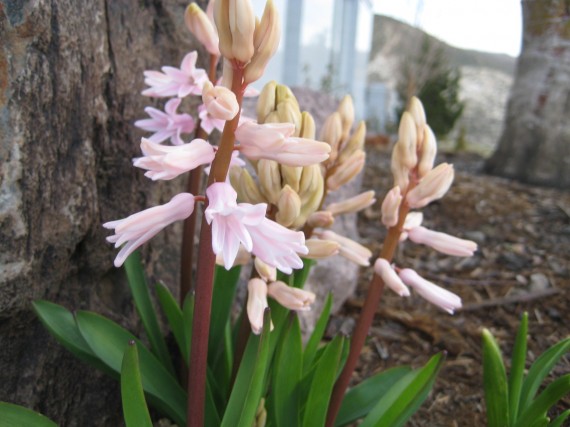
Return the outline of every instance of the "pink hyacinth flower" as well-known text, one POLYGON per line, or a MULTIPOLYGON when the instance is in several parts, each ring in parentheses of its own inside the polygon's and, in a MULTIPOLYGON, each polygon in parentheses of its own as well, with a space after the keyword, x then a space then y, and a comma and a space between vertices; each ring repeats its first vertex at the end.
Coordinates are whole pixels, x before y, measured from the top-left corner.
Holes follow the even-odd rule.
POLYGON ((290 166, 307 166, 327 160, 331 150, 330 145, 326 143, 305 138, 298 138, 292 136, 295 130, 295 125, 291 123, 271 123, 259 124, 252 122, 245 122, 240 125, 236 131, 236 138, 239 142, 241 152, 247 157, 254 160, 265 159, 274 160, 282 164, 290 166))
POLYGON ((152 118, 135 121, 135 126, 150 132, 155 132, 152 136, 147 139, 153 142, 160 143, 169 138, 173 145, 182 145, 184 142, 181 137, 182 134, 188 134, 193 132, 195 127, 194 119, 189 114, 177 114, 176 111, 182 100, 176 97, 166 103, 164 112, 152 107, 146 107, 145 112, 152 118))
POLYGON ((203 86, 202 97, 203 102, 210 116, 219 119, 227 121, 233 119, 237 114, 240 108, 235 95, 232 91, 222 86, 213 86, 211 82, 207 81, 203 86))
POLYGON ((440 232, 430 230, 422 226, 412 228, 408 232, 409 239, 416 243, 429 246, 440 252, 448 255, 466 257, 472 256, 477 249, 477 244, 473 241, 462 239, 440 232))
POLYGON ((237 204, 237 194, 230 184, 218 182, 211 185, 206 192, 209 201, 209 205, 205 212, 206 220, 212 227, 212 246, 215 254, 222 253, 226 269, 232 268, 240 243, 249 251, 258 257, 267 264, 288 274, 292 273, 292 268, 301 268, 303 264, 297 253, 306 254, 308 250, 304 243, 304 233, 290 230, 270 220, 265 217, 267 205, 263 203, 254 205, 246 203, 237 204))
POLYGON ((167 146, 155 143, 148 139, 142 137, 141 147, 144 157, 137 158, 133 159, 134 166, 147 170, 145 176, 153 180, 170 180, 201 165, 208 164, 212 162, 215 156, 215 148, 203 139, 196 139, 189 143, 177 146, 167 146))
POLYGON ((191 94, 196 95, 201 95, 203 85, 208 79, 206 71, 195 67, 198 52, 194 51, 187 54, 182 61, 180 68, 166 66, 162 67, 162 72, 156 71, 144 71, 145 82, 149 87, 142 92, 142 95, 153 97, 170 97, 175 96, 182 98, 191 94))
POLYGON ((253 333, 257 335, 261 333, 263 326, 264 311, 268 307, 267 296, 267 286, 265 282, 257 277, 248 281, 248 286, 247 313, 253 333))
POLYGON ((370 265, 370 261, 369 260, 373 253, 367 248, 352 239, 342 236, 330 230, 320 231, 322 230, 315 230, 313 234, 321 239, 336 242, 340 244, 339 255, 359 265, 366 267, 370 265))
POLYGON ((120 267, 129 255, 140 246, 153 237, 166 226, 176 221, 185 219, 190 216, 194 209, 194 195, 187 193, 180 193, 172 198, 171 201, 163 205, 153 207, 134 214, 124 219, 108 222, 102 225, 108 229, 114 229, 115 234, 106 238, 108 242, 114 243, 116 248, 126 243, 121 249, 115 259, 114 264, 116 267, 120 267))
POLYGON ((400 236, 399 241, 401 242, 405 241, 408 237, 408 231, 412 229, 421 225, 423 221, 423 213, 419 212, 409 212, 406 217, 405 221, 403 225, 403 230, 400 236))
POLYGON ((411 269, 402 269, 399 274, 400 277, 405 284, 411 287, 421 295, 424 299, 450 313, 451 314, 462 306, 461 298, 457 295, 442 288, 424 279, 411 269))
POLYGON ((225 120, 219 119, 212 116, 207 110, 205 104, 198 105, 198 113, 200 120, 200 126, 208 135, 215 129, 222 132, 225 124, 225 120))
POLYGON ((275 281, 267 286, 267 294, 274 299, 281 305, 289 310, 300 311, 309 311, 316 298, 315 294, 312 292, 289 286, 281 281, 275 281))
POLYGON ((405 297, 409 296, 410 294, 408 287, 404 284, 400 278, 387 260, 383 258, 378 258, 374 265, 374 270, 377 275, 381 277, 385 285, 389 287, 393 291, 400 296, 405 297))

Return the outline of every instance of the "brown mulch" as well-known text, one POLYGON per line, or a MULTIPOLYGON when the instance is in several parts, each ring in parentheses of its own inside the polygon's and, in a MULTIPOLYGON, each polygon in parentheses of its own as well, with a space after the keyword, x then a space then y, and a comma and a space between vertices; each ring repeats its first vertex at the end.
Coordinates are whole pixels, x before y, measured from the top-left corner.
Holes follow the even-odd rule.
MULTIPOLYGON (((447 359, 430 396, 408 426, 486 426, 482 383, 481 330, 486 327, 495 335, 506 359, 510 359, 512 347, 521 314, 527 310, 529 314, 528 360, 533 361, 550 346, 569 335, 570 275, 570 192, 524 185, 511 181, 479 174, 484 159, 472 154, 446 154, 437 159, 455 164, 456 180, 446 197, 424 209, 424 225, 433 229, 476 241, 480 248, 474 257, 464 259, 439 255, 435 251, 408 242, 401 246, 395 259, 399 266, 413 268, 426 278, 460 295, 465 308, 452 316, 425 302, 417 295, 404 299, 386 290, 355 377, 358 381, 386 368, 406 364, 416 367, 426 362, 430 356, 443 350, 447 351, 447 359)), ((389 151, 378 146, 369 146, 363 189, 376 189, 378 199, 382 198, 392 183, 389 167, 389 151)), ((378 254, 386 231, 379 224, 379 203, 359 215, 359 230, 365 244, 378 254)), ((347 302, 334 323, 338 325, 353 324, 366 295, 369 277, 363 277, 355 296, 347 302)), ((553 371, 556 377, 570 372, 570 359, 565 356, 553 371)), ((552 415, 570 407, 570 397, 565 398, 552 415)))

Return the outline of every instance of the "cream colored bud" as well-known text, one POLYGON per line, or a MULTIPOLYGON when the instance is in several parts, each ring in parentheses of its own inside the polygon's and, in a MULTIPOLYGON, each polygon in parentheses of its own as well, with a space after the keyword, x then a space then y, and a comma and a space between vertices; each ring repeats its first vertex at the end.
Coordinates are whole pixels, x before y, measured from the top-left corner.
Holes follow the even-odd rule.
POLYGON ((261 124, 265 123, 266 117, 272 112, 276 110, 276 93, 277 83, 274 81, 270 81, 264 85, 259 95, 256 108, 257 118, 258 123, 261 124))
POLYGON ((279 85, 277 86, 276 93, 276 104, 290 100, 295 103, 296 107, 300 110, 300 108, 297 100, 295 96, 289 87, 285 85, 279 85))
POLYGON ((254 261, 254 266, 257 272, 262 279, 267 282, 275 281, 276 279, 277 272, 276 268, 267 264, 258 257, 256 257, 254 261))
POLYGON ((402 197, 400 189, 398 185, 390 190, 384 199, 382 203, 381 209, 382 217, 382 222, 387 228, 394 227, 398 222, 399 216, 399 208, 402 201, 402 197))
POLYGON ((453 165, 446 163, 442 163, 432 170, 420 181, 418 185, 411 190, 407 195, 406 200, 411 208, 421 208, 433 201, 443 197, 450 187, 454 178, 454 172, 453 165))
POLYGON ((401 119, 399 129, 399 138, 394 148, 400 152, 400 162, 406 167, 411 170, 417 165, 417 136, 416 125, 413 118, 410 113, 404 112, 401 119))
POLYGON ((321 130, 320 136, 319 140, 326 142, 331 146, 331 151, 329 159, 326 163, 331 164, 335 161, 338 155, 338 151, 339 145, 342 139, 342 121, 341 116, 337 111, 328 117, 325 122, 321 130))
POLYGON ((340 244, 339 254, 344 257, 362 266, 369 266, 370 264, 369 260, 373 253, 369 249, 349 238, 340 235, 330 230, 324 231, 315 231, 316 236, 322 239, 334 241, 340 244))
POLYGON ((279 18, 277 11, 272 0, 268 0, 266 4, 262 18, 258 26, 256 25, 254 36, 254 43, 255 53, 250 62, 247 66, 244 73, 244 83, 250 83, 257 80, 262 76, 269 59, 273 56, 277 49, 280 41, 281 33, 279 18))
POLYGON ((425 111, 421 102, 417 97, 413 96, 411 99, 407 110, 411 115, 416 125, 416 130, 418 141, 418 147, 421 147, 424 138, 423 129, 426 124, 426 116, 425 111))
POLYGON ((315 139, 316 131, 315 122, 311 114, 305 111, 301 115, 301 120, 300 137, 310 139, 315 139))
POLYGON ((239 106, 235 94, 227 88, 223 86, 213 86, 211 82, 207 81, 203 84, 202 95, 202 99, 209 114, 215 118, 228 121, 234 118, 239 111, 239 106))
POLYGON ((352 154, 358 150, 362 150, 364 147, 366 132, 366 126, 364 121, 361 121, 355 131, 347 142, 341 147, 339 157, 338 155, 337 163, 340 164, 344 163, 352 154))
POLYGON ((238 195, 239 199, 245 202, 253 204, 264 203, 266 202, 266 200, 261 193, 256 183, 253 178, 245 168, 242 168, 238 183, 237 190, 238 195))
POLYGON ((301 289, 289 286, 281 281, 276 281, 268 285, 268 295, 277 301, 281 305, 289 310, 302 311, 306 311, 310 310, 310 305, 314 302, 316 297, 314 293, 301 289))
POLYGON ((320 165, 316 164, 304 167, 303 167, 301 179, 298 192, 302 198, 319 191, 319 188, 323 188, 323 177, 321 171, 320 165))
POLYGON ((219 40, 217 32, 212 23, 204 11, 195 3, 191 3, 187 8, 184 16, 185 22, 189 30, 207 50, 212 55, 219 56, 220 54, 218 46, 219 40))
POLYGON ((327 180, 327 187, 330 191, 334 191, 350 181, 360 173, 364 167, 366 154, 361 150, 359 150, 354 153, 343 163, 342 167, 338 168, 327 180))
POLYGON ((233 59, 232 46, 232 36, 229 21, 229 3, 235 0, 216 0, 214 6, 214 15, 215 25, 217 29, 219 38, 219 48, 220 52, 225 59, 229 60, 233 59))
MULTIPOLYGON (((317 210, 320 206, 322 201, 324 186, 317 188, 314 192, 305 194, 300 197, 302 202, 300 215, 298 217, 294 222, 292 226, 293 228, 297 228, 305 224, 309 216, 317 210)), ((322 185, 322 179, 320 182, 322 185)))
MULTIPOLYGON (((246 250, 242 245, 240 245, 236 258, 232 266, 232 268, 239 265, 243 266, 248 264, 251 259, 251 253, 246 250)), ((225 266, 223 256, 221 251, 216 257, 216 264, 221 266, 225 266)))
POLYGON ((283 185, 289 185, 294 191, 298 192, 300 188, 300 182, 303 170, 303 167, 292 166, 284 165, 280 165, 281 174, 282 178, 283 185))
POLYGON ((229 60, 234 59, 244 64, 249 62, 254 53, 254 49, 253 40, 255 28, 255 16, 251 4, 249 0, 216 0, 214 8, 214 17, 220 41, 219 48, 222 55, 229 60))
POLYGON ((401 152, 394 147, 392 152, 391 165, 391 169, 394 179, 394 184, 404 190, 408 188, 409 182, 409 169, 405 166, 401 160, 401 152))
POLYGON ((220 85, 225 87, 229 89, 231 89, 233 80, 233 67, 229 59, 224 58, 223 61, 222 73, 222 77, 220 83, 220 85))
POLYGON ((252 330, 255 334, 260 334, 263 328, 264 311, 268 307, 267 298, 267 287, 266 282, 258 278, 253 278, 248 283, 248 296, 246 309, 252 330))
POLYGON ((330 204, 325 208, 333 215, 339 215, 347 213, 351 213, 360 211, 370 206, 376 202, 375 196, 375 192, 372 190, 368 191, 344 200, 340 202, 330 204))
POLYGON ((262 193, 269 202, 276 205, 277 203, 282 186, 281 181, 281 174, 279 168, 279 164, 275 161, 263 159, 258 161, 257 168, 257 174, 261 193, 262 193))
POLYGON ((309 250, 308 254, 304 255, 305 258, 312 259, 324 259, 338 254, 340 249, 340 243, 334 241, 312 238, 307 240, 306 240, 305 244, 309 250))
POLYGON ((293 136, 298 137, 300 132, 301 126, 301 113, 295 100, 288 99, 284 101, 277 104, 277 113, 279 118, 279 122, 284 123, 293 123, 295 126, 295 131, 293 136))
POLYGON ((334 221, 334 217, 332 213, 327 211, 318 211, 313 213, 309 216, 307 220, 307 224, 311 227, 315 228, 319 227, 323 228, 327 228, 333 225, 334 221))
POLYGON ((239 166, 230 166, 228 173, 229 178, 231 184, 234 189, 238 189, 239 188, 239 184, 241 173, 243 168, 239 166))
POLYGON ((423 178, 426 174, 432 170, 437 152, 437 145, 435 136, 433 132, 429 126, 425 125, 423 129, 424 134, 423 141, 419 154, 418 173, 420 178, 423 178))
POLYGON ((342 122, 342 139, 345 140, 348 136, 354 122, 355 114, 353 101, 350 95, 346 95, 341 101, 337 110, 340 114, 342 122))
POLYGON ((278 123, 282 122, 280 120, 279 113, 278 115, 277 111, 272 111, 266 116, 264 124, 265 123, 278 123))
POLYGON ((301 201, 299 195, 289 185, 285 185, 285 187, 281 190, 277 204, 278 210, 276 217, 276 221, 280 224, 288 228, 300 214, 301 206, 301 201))

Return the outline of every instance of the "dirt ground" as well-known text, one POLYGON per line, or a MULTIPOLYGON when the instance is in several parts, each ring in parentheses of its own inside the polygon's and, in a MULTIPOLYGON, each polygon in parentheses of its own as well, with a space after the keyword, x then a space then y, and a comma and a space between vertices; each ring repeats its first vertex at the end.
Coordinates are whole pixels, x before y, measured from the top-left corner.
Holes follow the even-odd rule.
MULTIPOLYGON (((439 154, 438 162, 445 161, 455 164, 456 180, 446 197, 424 209, 424 224, 429 228, 476 241, 480 248, 474 257, 464 259, 439 255, 431 249, 410 243, 401 246, 394 261, 401 267, 412 267, 426 278, 460 295, 463 301, 464 308, 452 316, 425 302, 417 295, 404 299, 387 290, 380 305, 367 345, 363 351, 356 379, 364 378, 386 368, 402 364, 420 365, 437 352, 447 350, 447 359, 428 400, 408 424, 412 426, 486 426, 482 382, 481 329, 486 327, 496 336, 506 358, 510 359, 512 347, 521 314, 529 311, 529 329, 528 360, 533 361, 548 347, 569 335, 570 275, 570 192, 529 186, 479 173, 484 159, 474 154, 439 154)), ((389 152, 381 147, 368 147, 368 158, 363 189, 376 189, 379 200, 390 187, 392 180, 389 170, 389 152)), ((359 228, 364 244, 378 254, 386 230, 379 225, 379 204, 360 214, 359 228)), ((348 301, 334 323, 339 327, 353 324, 366 295, 369 277, 363 277, 356 295, 348 301)), ((554 375, 558 376, 570 372, 570 357, 566 356, 555 368, 554 375)), ((555 409, 553 416, 570 406, 569 396, 555 409)))

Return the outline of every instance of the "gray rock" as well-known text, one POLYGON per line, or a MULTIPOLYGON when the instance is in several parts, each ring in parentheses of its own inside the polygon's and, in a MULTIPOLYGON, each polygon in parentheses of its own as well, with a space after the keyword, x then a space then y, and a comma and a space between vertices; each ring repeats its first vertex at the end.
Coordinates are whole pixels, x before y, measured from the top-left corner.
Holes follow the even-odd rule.
POLYGON ((543 291, 551 286, 549 280, 546 275, 545 275, 541 273, 535 273, 530 276, 530 291, 533 292, 538 292, 543 291))

